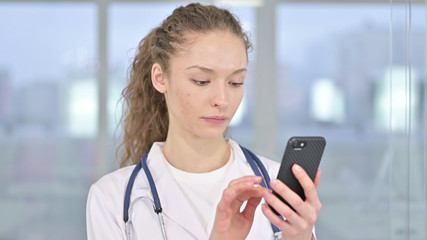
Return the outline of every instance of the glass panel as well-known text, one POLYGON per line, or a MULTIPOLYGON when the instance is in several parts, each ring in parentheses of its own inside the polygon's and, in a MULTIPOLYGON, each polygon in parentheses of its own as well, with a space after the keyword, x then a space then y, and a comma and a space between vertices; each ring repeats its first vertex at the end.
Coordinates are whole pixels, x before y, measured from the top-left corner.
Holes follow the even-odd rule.
POLYGON ((391 126, 392 136, 390 143, 390 150, 392 154, 390 170, 390 191, 391 239, 427 239, 427 233, 426 184, 427 180, 426 175, 426 138, 427 134, 426 127, 426 64, 426 6, 419 4, 393 4, 392 9, 393 13, 392 42, 393 55, 391 65, 389 83, 387 88, 391 96, 389 117, 391 126))
POLYGON ((281 145, 292 135, 321 135, 326 137, 328 143, 321 165, 323 174, 319 192, 324 206, 317 225, 318 239, 399 239, 408 234, 415 239, 425 239, 425 181, 425 117, 426 111, 424 94, 421 90, 425 85, 425 5, 412 5, 412 85, 408 87, 407 53, 405 29, 406 5, 394 5, 392 13, 389 4, 280 4, 277 10, 277 50, 279 96, 280 129, 281 145), (411 112, 411 135, 408 135, 408 116, 411 112), (390 18, 393 13, 392 36, 390 34, 390 18), (393 43, 390 49, 390 39, 393 43))
POLYGON ((85 204, 89 183, 93 182, 90 173, 93 169, 94 155, 94 138, 97 133, 97 87, 95 75, 96 68, 96 7, 92 4, 0 3, 0 91, 0 187, 0 211, 4 216, 0 221, 0 239, 59 239, 85 239, 85 204))

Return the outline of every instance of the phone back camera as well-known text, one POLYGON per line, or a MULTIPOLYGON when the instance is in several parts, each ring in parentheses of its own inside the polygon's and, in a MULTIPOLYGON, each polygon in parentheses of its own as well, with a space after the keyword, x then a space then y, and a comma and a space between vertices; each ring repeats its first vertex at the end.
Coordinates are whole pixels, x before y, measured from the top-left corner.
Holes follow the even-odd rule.
POLYGON ((306 146, 308 144, 304 141, 294 141, 292 145, 294 150, 300 150, 306 146))

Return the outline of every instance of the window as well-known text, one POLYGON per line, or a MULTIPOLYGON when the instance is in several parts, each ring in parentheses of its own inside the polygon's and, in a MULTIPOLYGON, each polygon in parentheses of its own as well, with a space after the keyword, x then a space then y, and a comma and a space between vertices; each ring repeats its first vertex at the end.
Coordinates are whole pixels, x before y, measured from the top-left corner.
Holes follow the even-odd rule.
POLYGON ((319 239, 401 239, 405 236, 417 239, 425 238, 426 195, 425 184, 426 172, 425 139, 426 133, 425 80, 425 6, 413 4, 410 40, 408 40, 409 32, 408 7, 404 5, 374 4, 280 4, 277 10, 277 29, 278 95, 280 126, 280 136, 284 140, 294 135, 323 135, 328 141, 321 167, 323 173, 319 193, 324 206, 319 218, 317 230, 319 239), (409 42, 412 49, 410 67, 408 62, 409 42), (391 15, 394 21, 390 25, 391 15))
POLYGON ((95 4, 43 3, 0 3, 0 82, 0 149, 1 155, 0 182, 0 211, 7 217, 0 220, 0 239, 45 239, 49 236, 60 236, 65 239, 85 239, 85 202, 88 184, 93 182, 92 173, 95 160, 95 137, 97 133, 97 122, 96 39, 96 8, 95 4))

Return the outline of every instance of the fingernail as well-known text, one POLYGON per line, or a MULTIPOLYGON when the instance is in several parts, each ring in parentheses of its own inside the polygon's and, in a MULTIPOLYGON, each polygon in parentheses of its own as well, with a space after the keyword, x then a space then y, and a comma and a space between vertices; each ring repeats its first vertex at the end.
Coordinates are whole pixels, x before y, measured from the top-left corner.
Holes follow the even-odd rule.
POLYGON ((301 172, 301 167, 299 165, 295 164, 294 163, 294 167, 295 171, 301 172))
POLYGON ((269 191, 264 191, 263 196, 265 197, 263 198, 268 198, 271 194, 271 192, 269 191))
POLYGON ((270 184, 272 187, 276 187, 278 184, 277 180, 275 179, 271 181, 270 184))

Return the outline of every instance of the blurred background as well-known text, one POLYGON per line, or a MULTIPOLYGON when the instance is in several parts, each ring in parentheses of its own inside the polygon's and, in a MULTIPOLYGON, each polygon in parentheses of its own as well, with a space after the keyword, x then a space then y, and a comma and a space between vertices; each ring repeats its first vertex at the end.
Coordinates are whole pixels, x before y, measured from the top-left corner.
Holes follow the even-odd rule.
MULTIPOLYGON (((205 1, 227 8, 237 15, 254 43, 247 79, 245 98, 229 130, 229 136, 261 155, 280 161, 288 138, 297 135, 321 135, 327 139, 327 147, 320 167, 324 173, 318 190, 324 207, 316 225, 318 239, 427 239, 427 130, 426 17, 427 1, 330 0, 205 1)), ((103 175, 118 168, 115 150, 120 140, 120 130, 116 125, 121 114, 120 93, 126 83, 128 68, 140 40, 178 6, 188 2, 131 0, 126 1, 104 0, 46 0, 42 1, 16 0, 0 1, 0 239, 86 239, 85 206, 89 186, 103 175)))

